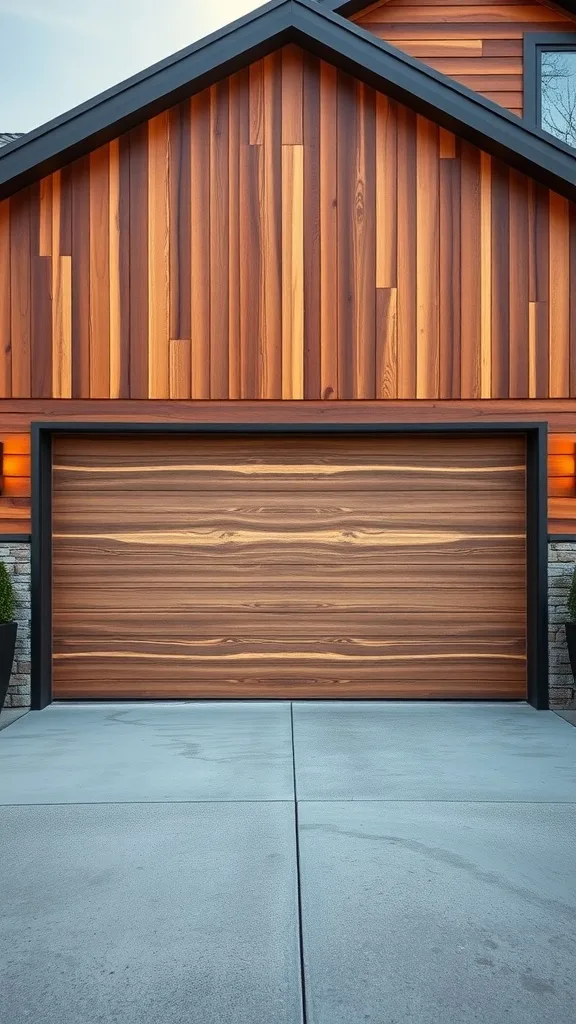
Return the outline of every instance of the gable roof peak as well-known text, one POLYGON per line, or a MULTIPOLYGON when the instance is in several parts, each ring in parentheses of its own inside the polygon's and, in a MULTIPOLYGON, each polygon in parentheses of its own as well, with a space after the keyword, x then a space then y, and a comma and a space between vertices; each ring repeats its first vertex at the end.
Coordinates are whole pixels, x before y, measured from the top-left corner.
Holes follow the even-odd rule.
POLYGON ((0 200, 94 149, 292 41, 485 150, 571 199, 576 199, 576 161, 571 149, 539 129, 527 127, 514 115, 328 9, 331 0, 271 0, 267 4, 11 143, 0 151, 0 200))

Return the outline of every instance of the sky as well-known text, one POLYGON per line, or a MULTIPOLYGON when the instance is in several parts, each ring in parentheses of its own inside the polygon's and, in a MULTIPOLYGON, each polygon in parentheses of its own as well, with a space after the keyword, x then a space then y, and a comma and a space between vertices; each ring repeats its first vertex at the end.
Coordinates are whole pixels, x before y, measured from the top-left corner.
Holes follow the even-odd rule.
POLYGON ((262 0, 0 0, 0 132, 27 132, 239 17, 261 4, 262 0))

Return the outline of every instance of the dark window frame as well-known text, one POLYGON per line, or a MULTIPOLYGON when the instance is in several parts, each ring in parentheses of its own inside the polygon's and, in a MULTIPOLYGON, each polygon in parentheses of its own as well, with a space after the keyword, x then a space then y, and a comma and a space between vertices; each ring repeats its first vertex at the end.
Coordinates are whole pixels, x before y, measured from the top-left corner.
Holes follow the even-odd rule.
POLYGON ((576 33, 558 33, 525 33, 523 43, 523 119, 529 126, 536 127, 545 132, 567 151, 574 153, 576 148, 569 145, 545 130, 541 124, 541 51, 567 51, 576 52, 576 33))

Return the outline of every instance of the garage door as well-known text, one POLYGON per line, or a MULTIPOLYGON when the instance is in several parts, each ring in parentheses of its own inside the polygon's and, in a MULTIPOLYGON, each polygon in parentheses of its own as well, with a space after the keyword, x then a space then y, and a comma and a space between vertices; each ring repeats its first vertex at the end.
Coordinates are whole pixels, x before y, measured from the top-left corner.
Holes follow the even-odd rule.
POLYGON ((163 435, 151 437, 59 437, 54 440, 53 509, 53 691, 56 698, 312 697, 317 698, 524 698, 526 694, 526 591, 525 442, 518 436, 268 435, 221 437, 163 435))

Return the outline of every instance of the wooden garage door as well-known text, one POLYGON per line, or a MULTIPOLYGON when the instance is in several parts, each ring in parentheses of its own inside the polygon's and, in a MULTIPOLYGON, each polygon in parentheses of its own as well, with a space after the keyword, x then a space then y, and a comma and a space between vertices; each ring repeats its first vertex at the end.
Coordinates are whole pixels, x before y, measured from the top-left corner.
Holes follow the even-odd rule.
POLYGON ((522 437, 350 435, 191 437, 62 437, 55 440, 53 496, 54 697, 59 698, 307 697, 524 698, 526 693, 525 445, 522 437))

